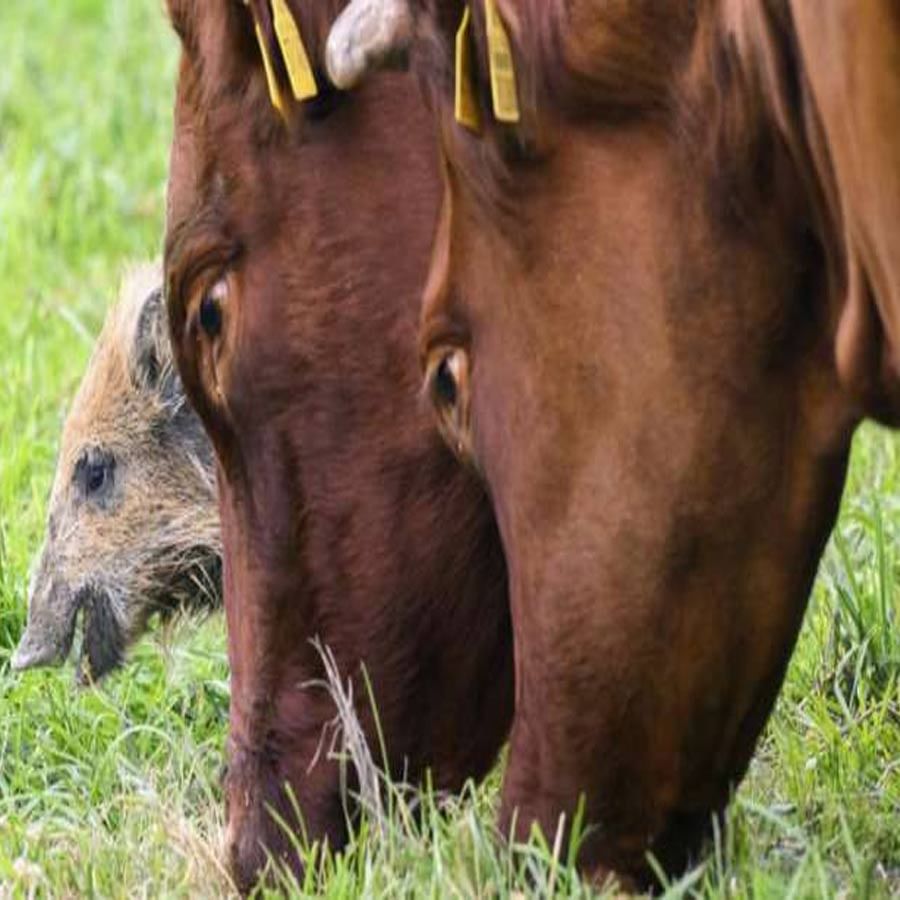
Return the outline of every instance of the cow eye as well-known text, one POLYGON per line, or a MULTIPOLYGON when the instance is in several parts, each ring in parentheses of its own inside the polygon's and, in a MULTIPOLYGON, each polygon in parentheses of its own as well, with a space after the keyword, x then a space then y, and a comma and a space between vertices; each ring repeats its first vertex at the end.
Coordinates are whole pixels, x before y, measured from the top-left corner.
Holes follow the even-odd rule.
POLYGON ((109 491, 112 485, 116 463, 113 455, 106 451, 92 449, 85 452, 79 459, 75 468, 74 479, 85 498, 96 499, 104 497, 109 491))
POLYGON ((435 399, 438 403, 447 406, 455 406, 457 399, 457 382, 450 356, 445 356, 439 363, 434 376, 433 385, 433 391, 435 399))
POLYGON ((470 418, 470 367, 468 354, 463 348, 444 348, 431 354, 426 369, 426 389, 436 410, 438 427, 450 445, 459 456, 474 461, 472 453, 472 436, 470 418))
POLYGON ((202 297, 199 309, 199 318, 200 326, 209 338, 214 339, 220 334, 222 326, 222 305, 227 296, 228 288, 227 281, 223 278, 217 281, 209 291, 202 297))
POLYGON ((431 397, 437 409, 451 409, 459 403, 461 391, 465 389, 468 370, 467 356, 463 350, 457 348, 450 350, 445 350, 434 358, 434 362, 430 367, 429 381, 431 397))

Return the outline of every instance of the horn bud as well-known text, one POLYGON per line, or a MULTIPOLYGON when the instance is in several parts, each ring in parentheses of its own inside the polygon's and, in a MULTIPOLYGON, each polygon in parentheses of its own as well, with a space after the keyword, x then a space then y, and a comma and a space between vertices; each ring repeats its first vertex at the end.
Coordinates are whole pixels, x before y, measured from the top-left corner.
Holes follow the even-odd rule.
POLYGON ((329 35, 326 48, 326 66, 330 80, 339 89, 348 90, 354 87, 372 70, 380 67, 406 50, 410 43, 413 31, 413 17, 408 0, 352 0, 335 21, 329 35))

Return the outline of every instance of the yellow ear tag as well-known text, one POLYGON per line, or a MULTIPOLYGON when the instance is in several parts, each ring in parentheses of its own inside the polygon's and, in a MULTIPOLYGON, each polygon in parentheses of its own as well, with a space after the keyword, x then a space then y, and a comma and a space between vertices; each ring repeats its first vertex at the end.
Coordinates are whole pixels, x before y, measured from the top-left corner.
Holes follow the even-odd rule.
POLYGON ((499 122, 516 123, 521 119, 517 93, 516 77, 510 42, 505 28, 496 6, 496 0, 485 0, 486 25, 492 98, 495 117, 499 122))
POLYGON ((258 23, 255 23, 255 30, 258 43, 260 47, 271 103, 283 118, 285 114, 284 106, 279 87, 274 72, 264 38, 258 23))
POLYGON ((285 0, 272 0, 274 27, 287 70, 294 98, 301 101, 317 96, 317 84, 302 39, 298 26, 285 0))
POLYGON ((455 117, 457 122, 475 132, 481 131, 481 112, 475 95, 472 71, 472 51, 470 39, 471 13, 467 4, 456 36, 455 57, 455 117))

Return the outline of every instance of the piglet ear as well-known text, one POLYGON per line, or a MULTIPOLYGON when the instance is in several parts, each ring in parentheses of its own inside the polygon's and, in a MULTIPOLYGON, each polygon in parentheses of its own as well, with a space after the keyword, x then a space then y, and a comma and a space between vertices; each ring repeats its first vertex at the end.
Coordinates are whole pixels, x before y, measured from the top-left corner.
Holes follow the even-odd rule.
POLYGON ((157 266, 135 273, 126 284, 124 302, 137 304, 134 330, 130 356, 130 367, 132 379, 138 389, 153 393, 167 406, 172 406, 174 412, 183 400, 183 392, 174 364, 169 333, 167 313, 161 274, 157 266))
POLYGON ((144 298, 137 320, 133 351, 133 373, 137 382, 151 389, 155 389, 159 383, 165 365, 162 329, 163 307, 162 299, 163 295, 161 286, 156 288, 144 298))

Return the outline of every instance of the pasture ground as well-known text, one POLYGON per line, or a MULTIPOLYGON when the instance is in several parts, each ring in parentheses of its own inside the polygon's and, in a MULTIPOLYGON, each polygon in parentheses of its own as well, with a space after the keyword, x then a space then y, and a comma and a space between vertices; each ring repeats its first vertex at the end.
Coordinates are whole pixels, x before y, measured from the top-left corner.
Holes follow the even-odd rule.
MULTIPOLYGON (((0 897, 220 897, 231 891, 219 862, 222 816, 219 775, 228 702, 222 622, 188 623, 142 642, 131 666, 96 689, 74 690, 72 669, 13 676, 7 663, 24 623, 28 565, 39 544, 60 422, 124 263, 159 251, 176 48, 158 0, 58 0, 54 3, 0 2, 0 897)), ((731 815, 731 829, 704 865, 670 890, 671 897, 900 897, 900 544, 900 438, 868 426, 857 438, 842 516, 826 555, 785 689, 731 815)), ((489 897, 527 889, 565 896, 588 895, 559 854, 536 843, 513 854, 499 848, 490 823, 500 775, 442 810, 426 795, 423 815, 411 816, 408 802, 394 793, 383 824, 367 821, 345 857, 327 860, 292 892, 333 897, 380 896, 489 897)))

